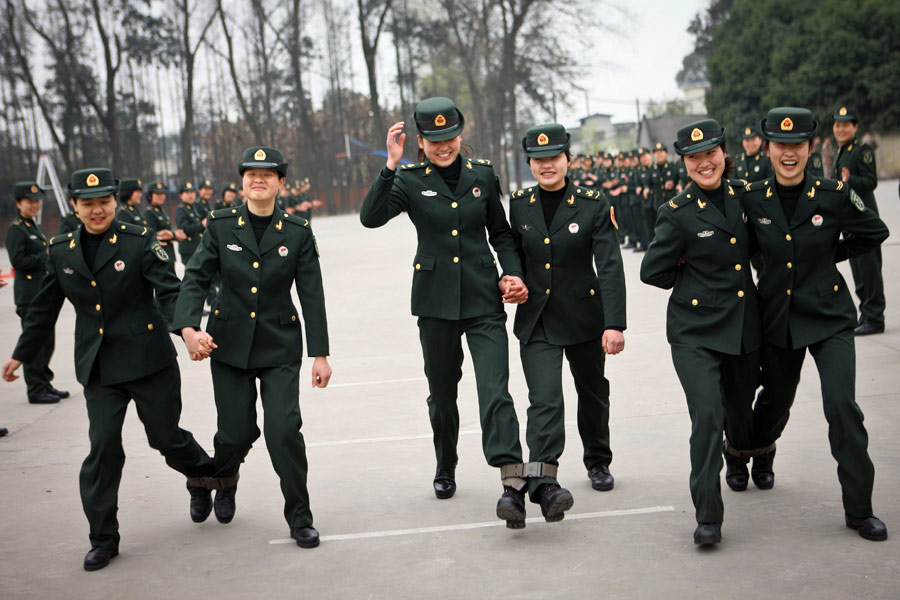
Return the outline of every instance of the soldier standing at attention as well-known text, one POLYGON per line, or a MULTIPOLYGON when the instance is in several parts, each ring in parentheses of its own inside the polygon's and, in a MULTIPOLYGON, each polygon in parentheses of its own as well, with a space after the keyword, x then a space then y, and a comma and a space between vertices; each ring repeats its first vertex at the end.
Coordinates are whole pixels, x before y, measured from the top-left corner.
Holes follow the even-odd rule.
POLYGON ((853 330, 857 323, 852 298, 835 263, 868 252, 880 245, 889 235, 888 228, 845 181, 813 178, 805 173, 813 135, 818 127, 809 109, 785 107, 770 110, 762 126, 776 175, 775 179, 748 185, 743 204, 766 264, 759 281, 764 341, 762 352, 762 389, 754 411, 754 446, 768 450, 755 458, 752 473, 756 486, 769 490, 774 484, 774 444, 786 426, 807 351, 812 355, 818 369, 832 455, 837 461, 846 525, 867 540, 879 541, 887 539, 886 526, 874 516, 872 506, 874 468, 867 451, 868 435, 863 423, 863 414, 855 400, 855 352, 853 330))
POLYGON ((690 453, 691 463, 690 487, 698 525, 694 533, 694 544, 707 545, 720 543, 724 510, 720 487, 723 428, 727 463, 726 482, 734 491, 745 491, 749 477, 746 465, 751 448, 752 406, 759 379, 759 349, 761 341, 758 301, 750 267, 751 240, 739 200, 743 187, 724 177, 733 165, 725 150, 725 131, 715 120, 703 120, 679 129, 674 147, 684 163, 691 182, 686 189, 659 209, 654 238, 641 265, 642 282, 673 291, 668 302, 667 331, 674 366, 684 391, 691 419, 690 453))
POLYGON ((651 169, 651 184, 650 195, 651 201, 650 208, 644 212, 646 227, 652 238, 657 212, 661 206, 677 195, 676 188, 678 181, 678 174, 676 168, 668 162, 667 146, 660 142, 655 142, 653 153, 655 163, 651 169))
MULTIPOLYGON (((160 451, 169 466, 191 478, 204 478, 213 474, 213 462, 189 432, 178 427, 181 411, 180 372, 167 326, 180 284, 169 264, 169 256, 145 227, 115 222, 117 181, 109 169, 98 168, 73 172, 68 188, 76 200, 83 226, 79 230, 54 237, 50 242, 49 271, 25 318, 24 327, 11 358, 3 367, 2 376, 7 381, 16 380, 15 370, 38 354, 53 329, 64 301, 68 299, 76 311, 75 352, 75 375, 83 387, 89 422, 90 451, 80 470, 80 491, 84 511, 89 523, 91 548, 82 565, 87 572, 102 569, 118 554, 120 539, 117 517, 118 490, 125 457, 121 441, 122 427, 129 402, 133 399, 151 447, 160 451)), ((196 520, 198 511, 204 510, 191 499, 191 516, 196 520)))
POLYGON ((816 136, 813 141, 812 150, 810 154, 807 170, 813 177, 825 177, 823 159, 820 149, 822 141, 820 136, 816 136))
MULTIPOLYGON (((877 185, 877 174, 874 150, 868 144, 862 143, 857 139, 859 124, 859 113, 854 107, 842 106, 834 111, 833 133, 840 147, 834 162, 833 177, 847 185, 861 198, 863 203, 875 216, 879 214, 874 192, 877 185)), ((885 328, 884 313, 886 304, 882 274, 882 253, 879 245, 867 252, 850 258, 851 270, 859 303, 859 320, 854 335, 867 335, 883 333, 885 328)))
POLYGON ((198 195, 199 197, 194 204, 194 209, 195 211, 201 219, 206 218, 212 208, 212 204, 211 202, 214 192, 214 185, 210 179, 204 179, 200 184, 198 190, 198 195))
MULTIPOLYGON (((154 231, 157 239, 161 246, 168 251, 172 250, 170 243, 174 239, 180 242, 186 238, 182 231, 173 231, 171 221, 169 216, 163 207, 166 199, 166 186, 161 182, 154 182, 147 187, 150 205, 143 215, 148 228, 154 231)), ((169 265, 175 265, 170 261, 169 265)))
MULTIPOLYGON (((43 191, 34 181, 15 182, 14 195, 18 216, 11 224, 6 235, 5 244, 11 265, 15 272, 14 285, 14 299, 16 310, 24 329, 26 315, 40 288, 47 271, 48 253, 48 242, 36 220, 41 211, 43 191)), ((24 365, 24 372, 28 401, 33 404, 45 404, 58 403, 61 398, 69 398, 69 392, 57 390, 51 384, 54 374, 49 367, 55 344, 55 333, 52 327, 46 333, 39 348, 24 365)))
POLYGON ((387 131, 387 162, 368 192, 361 209, 360 220, 365 227, 380 227, 402 212, 406 212, 417 230, 418 248, 413 262, 412 313, 417 316, 425 369, 430 394, 427 401, 433 433, 437 465, 433 486, 439 500, 452 497, 456 489, 455 475, 459 421, 457 398, 463 358, 462 337, 465 333, 474 366, 482 431, 483 451, 489 465, 499 468, 504 491, 497 505, 497 516, 511 528, 525 527, 524 491, 526 483, 515 408, 508 391, 508 341, 502 302, 523 301, 527 296, 519 258, 501 202, 499 181, 489 161, 459 156, 465 119, 451 99, 436 97, 420 101, 414 112, 421 162, 397 169, 403 154, 403 122, 396 123, 387 131), (503 297, 498 290, 497 268, 488 241, 497 253, 504 273, 500 281, 503 297))
POLYGON ((529 300, 517 306, 514 331, 520 342, 521 361, 528 386, 530 402, 526 432, 530 464, 541 465, 541 476, 528 479, 531 502, 539 503, 546 521, 559 521, 574 502, 571 493, 559 485, 555 474, 565 443, 562 367, 563 355, 567 356, 578 396, 577 423, 583 446, 583 461, 595 491, 611 491, 615 483, 609 468, 612 458, 609 435, 609 383, 604 374, 605 354, 615 355, 623 350, 626 322, 625 281, 613 210, 601 188, 587 189, 574 185, 567 176, 570 136, 561 124, 548 124, 530 128, 521 142, 530 168, 539 186, 511 193, 510 222, 529 288, 529 300))
POLYGON ((146 222, 140 211, 140 202, 143 194, 140 179, 134 178, 123 178, 120 182, 118 196, 120 206, 116 218, 120 222, 128 223, 139 226, 145 226, 146 222))
POLYGON ((737 161, 734 173, 735 178, 743 180, 745 184, 770 178, 774 175, 771 163, 765 154, 762 143, 762 138, 757 127, 754 125, 745 127, 742 132, 741 139, 744 150, 737 161))
MULTIPOLYGON (((233 520, 239 468, 260 432, 256 424, 257 379, 260 383, 266 444, 284 496, 284 516, 299 547, 310 548, 319 546, 319 534, 314 527, 307 486, 307 461, 299 403, 299 380, 303 343, 300 318, 291 298, 292 289, 296 286, 305 325, 308 356, 313 358, 312 387, 326 388, 332 372, 327 360, 329 348, 323 287, 316 242, 307 222, 275 208, 275 199, 288 167, 279 150, 261 147, 247 148, 238 166, 248 198, 247 204, 211 212, 202 250, 186 268, 176 309, 174 328, 181 331, 192 360, 212 359, 210 367, 218 416, 218 430, 214 439, 216 478, 223 478, 213 506, 217 520, 225 524, 233 520), (222 288, 205 332, 199 331, 204 298, 216 273, 221 274, 222 288)), ((195 492, 209 498, 209 491, 196 487, 195 492)))
POLYGON ((200 244, 207 219, 199 216, 194 207, 196 196, 196 191, 192 183, 188 181, 183 184, 180 191, 181 204, 177 207, 175 217, 177 226, 185 235, 185 239, 179 242, 179 250, 183 264, 186 265, 200 244))

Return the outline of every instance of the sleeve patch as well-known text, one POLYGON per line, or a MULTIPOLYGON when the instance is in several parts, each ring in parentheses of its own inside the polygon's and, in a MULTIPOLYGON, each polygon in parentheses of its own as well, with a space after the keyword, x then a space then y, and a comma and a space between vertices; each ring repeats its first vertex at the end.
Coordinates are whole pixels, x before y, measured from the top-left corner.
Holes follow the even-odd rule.
POLYGON ((160 261, 168 263, 170 259, 166 251, 165 251, 158 242, 152 245, 151 249, 160 261))
POLYGON ((616 220, 614 207, 610 205, 610 218, 611 222, 616 230, 620 229, 619 228, 616 220))
POLYGON ((873 162, 874 158, 873 152, 870 150, 865 150, 862 155, 863 162, 867 164, 871 164, 873 162))
POLYGON ((850 198, 852 203, 860 212, 864 212, 866 208, 864 203, 860 196, 856 192, 851 189, 850 192, 850 198))

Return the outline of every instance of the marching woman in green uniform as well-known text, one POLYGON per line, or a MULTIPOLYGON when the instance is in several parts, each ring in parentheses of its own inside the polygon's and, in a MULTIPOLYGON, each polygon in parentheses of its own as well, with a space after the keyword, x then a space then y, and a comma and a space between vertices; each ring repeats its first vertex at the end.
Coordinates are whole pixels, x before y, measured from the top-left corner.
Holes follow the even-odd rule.
POLYGON ((430 394, 427 400, 437 462, 433 488, 438 499, 450 498, 456 491, 455 475, 459 421, 457 398, 463 358, 462 337, 465 333, 474 366, 482 430, 482 449, 489 465, 500 468, 504 491, 497 505, 497 514, 511 528, 525 527, 524 492, 526 481, 514 403, 508 392, 508 342, 503 301, 521 301, 527 297, 519 258, 501 202, 499 181, 488 160, 460 157, 461 134, 465 123, 463 115, 449 98, 435 97, 420 101, 414 112, 421 162, 398 168, 403 154, 403 122, 395 123, 387 133, 387 162, 366 196, 359 216, 364 227, 377 228, 404 211, 417 229, 418 247, 412 265, 412 314, 417 316, 425 370, 430 394), (498 291, 498 272, 490 246, 497 252, 505 276, 500 281, 504 295, 498 291))
MULTIPOLYGON (((3 378, 8 381, 16 380, 15 370, 38 354, 54 326, 64 301, 68 298, 76 311, 75 366, 77 380, 83 385, 89 421, 90 452, 81 467, 80 482, 82 504, 89 523, 91 548, 84 560, 84 570, 92 571, 105 567, 118 553, 120 539, 117 517, 118 489, 125 457, 120 434, 129 402, 133 398, 150 445, 164 455, 168 465, 191 478, 205 478, 213 474, 213 462, 189 432, 178 427, 181 410, 180 373, 167 325, 179 290, 179 281, 167 264, 171 259, 145 227, 115 222, 117 182, 109 169, 97 168, 73 172, 69 189, 75 198, 83 225, 80 230, 53 237, 50 243, 49 270, 26 316, 24 328, 10 360, 3 366, 3 378)), ((192 518, 199 508, 191 501, 192 518)))
MULTIPOLYGON (((48 242, 36 220, 41 210, 43 191, 35 181, 16 182, 14 189, 15 204, 18 211, 18 218, 12 222, 7 232, 5 243, 11 265, 15 272, 14 283, 14 299, 17 314, 21 319, 23 328, 29 307, 39 290, 47 270, 48 252, 48 242)), ((69 392, 57 390, 51 384, 54 375, 49 366, 55 343, 55 333, 52 327, 47 333, 40 348, 23 367, 28 399, 31 404, 44 404, 57 403, 60 399, 69 397, 69 392)))
POLYGON ((670 344, 674 366, 684 391, 692 424, 690 440, 691 473, 690 487, 698 524, 693 536, 695 544, 706 545, 720 543, 724 510, 720 486, 723 428, 725 433, 726 481, 735 492, 747 489, 747 457, 751 454, 752 406, 759 379, 759 349, 761 342, 758 300, 750 268, 751 240, 740 202, 743 187, 725 177, 732 164, 725 152, 725 131, 715 120, 703 120, 679 129, 674 147, 682 159, 691 182, 680 194, 659 208, 654 238, 641 265, 641 281, 665 289, 672 289, 667 312, 667 338, 670 344))
POLYGON ((741 140, 744 150, 736 162, 734 173, 734 178, 742 180, 745 184, 772 177, 773 173, 771 163, 764 150, 759 131, 755 125, 745 127, 741 135, 741 140))
POLYGON ((217 210, 224 208, 231 208, 236 205, 237 191, 237 187, 235 183, 231 182, 224 186, 221 199, 216 202, 214 209, 217 210))
POLYGON ((869 252, 889 236, 888 228, 844 181, 813 178, 805 170, 817 125, 808 109, 785 107, 770 110, 762 125, 768 149, 777 177, 748 185, 743 201, 766 265, 759 280, 764 342, 762 350, 762 389, 754 411, 754 447, 769 449, 754 459, 752 474, 756 484, 766 490, 774 485, 774 445, 787 423, 807 350, 818 368, 831 451, 837 462, 846 524, 866 539, 878 541, 888 538, 884 524, 873 515, 872 502, 875 469, 867 453, 868 436, 863 423, 863 414, 855 400, 855 358, 854 335, 856 316, 851 295, 835 263, 869 252))
POLYGON ((143 193, 140 179, 132 178, 123 178, 120 182, 118 196, 120 207, 115 219, 121 222, 133 224, 139 226, 143 226, 147 224, 140 211, 140 203, 143 193))
MULTIPOLYGON (((171 249, 170 244, 173 239, 180 241, 186 238, 182 231, 179 237, 178 232, 173 231, 171 221, 169 216, 163 207, 166 199, 167 192, 165 184, 161 182, 154 182, 148 186, 148 191, 150 199, 150 205, 144 214, 144 219, 148 228, 155 231, 156 237, 162 247, 168 251, 171 249)), ((175 265, 170 260, 170 264, 175 265)))
POLYGON ((296 285, 305 325, 308 356, 313 357, 312 386, 325 388, 331 376, 325 302, 316 241, 306 221, 276 209, 275 199, 288 167, 278 150, 256 147, 247 150, 238 166, 248 198, 247 204, 210 212, 207 231, 200 249, 186 269, 176 309, 174 328, 180 330, 193 360, 211 357, 211 370, 219 425, 215 438, 215 477, 231 480, 217 491, 213 508, 219 522, 231 522, 235 511, 235 497, 239 467, 260 433, 256 424, 257 379, 260 383, 266 444, 285 497, 284 514, 297 545, 308 549, 319 545, 319 535, 314 527, 307 486, 307 462, 299 403, 299 378, 303 345, 300 317, 290 295, 296 285), (222 287, 204 333, 199 330, 204 300, 215 274, 221 274, 222 287))
POLYGON ((530 500, 539 504, 547 521, 561 520, 574 501, 570 492, 559 485, 554 473, 565 444, 562 368, 563 355, 567 356, 578 396, 577 421, 584 448, 583 460, 594 490, 610 491, 615 483, 608 469, 612 458, 609 439, 609 383, 604 374, 605 354, 615 355, 623 350, 626 321, 625 280, 613 210, 601 189, 576 186, 567 176, 570 136, 559 123, 531 127, 521 142, 537 186, 511 193, 510 224, 522 262, 529 291, 528 301, 517 306, 514 331, 520 342, 520 355, 529 391, 529 403, 526 437, 531 463, 542 463, 543 476, 528 479, 530 500))
POLYGON ((175 216, 177 228, 183 232, 185 236, 184 240, 179 241, 179 251, 182 262, 185 266, 201 244, 204 229, 206 225, 206 218, 199 215, 195 207, 196 191, 192 183, 188 181, 183 184, 180 191, 181 204, 177 207, 175 216))

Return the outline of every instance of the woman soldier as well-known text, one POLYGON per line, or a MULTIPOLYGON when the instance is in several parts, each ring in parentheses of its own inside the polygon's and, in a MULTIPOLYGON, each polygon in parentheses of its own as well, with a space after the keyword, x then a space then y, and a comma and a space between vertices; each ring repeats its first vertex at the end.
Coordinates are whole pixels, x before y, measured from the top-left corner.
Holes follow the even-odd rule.
MULTIPOLYGON (((165 184, 161 182, 154 182, 148 186, 149 202, 150 205, 144 213, 144 219, 148 228, 154 231, 157 239, 162 247, 166 248, 172 240, 183 241, 186 237, 182 231, 173 231, 171 221, 169 216, 163 207, 167 196, 167 190, 165 184)), ((170 262, 170 263, 174 269, 174 263, 170 262)))
MULTIPOLYGON (((89 421, 90 452, 81 467, 80 482, 82 504, 90 526, 91 549, 84 559, 84 570, 92 571, 105 567, 118 552, 117 494, 125 457, 121 439, 122 427, 129 401, 133 398, 150 445, 165 456, 167 464, 190 478, 204 478, 213 474, 213 462, 189 432, 178 427, 181 410, 180 373, 167 325, 179 291, 179 281, 168 265, 170 258, 146 227, 115 222, 117 181, 109 169, 97 168, 73 172, 69 186, 83 224, 80 230, 55 237, 50 242, 49 270, 26 316, 23 330, 10 360, 2 368, 5 381, 16 380, 15 370, 38 354, 54 326, 64 300, 68 299, 76 310, 75 363, 77 380, 83 385, 89 421)), ((192 500, 191 517, 205 509, 192 500)))
POLYGON ((568 178, 570 136, 560 124, 549 124, 530 128, 521 142, 537 187, 511 193, 510 222, 529 288, 529 300, 517 307, 514 331, 520 342, 521 360, 530 393, 526 436, 531 462, 543 463, 544 476, 528 479, 529 494, 533 502, 539 503, 546 521, 560 521, 574 502, 570 491, 560 487, 554 474, 565 443, 562 373, 563 353, 568 358, 578 396, 578 426, 584 447, 583 460, 594 490, 610 491, 615 483, 608 469, 612 458, 609 443, 609 383, 604 374, 605 354, 615 355, 623 350, 626 323, 625 281, 613 210, 601 189, 576 187, 568 178))
MULTIPOLYGON (((16 182, 14 189, 15 203, 19 217, 13 221, 7 232, 5 243, 11 265, 15 272, 14 285, 14 299, 17 315, 21 318, 23 329, 27 310, 38 292, 47 269, 48 240, 35 220, 41 211, 43 191, 35 181, 16 182)), ((69 392, 57 390, 51 384, 54 374, 49 367, 55 344, 55 331, 50 327, 39 349, 24 366, 24 372, 28 401, 33 404, 44 404, 57 403, 60 399, 69 397, 69 392)))
POLYGON ((755 484, 767 490, 774 485, 774 445, 787 423, 805 355, 810 352, 818 368, 831 451, 837 462, 846 525, 867 540, 879 541, 887 539, 886 526, 874 516, 871 502, 875 471, 867 451, 868 435, 863 423, 863 414, 855 400, 855 361, 854 330, 857 315, 850 292, 835 263, 877 249, 889 234, 887 227, 846 182, 817 178, 805 172, 817 124, 808 109, 785 107, 770 110, 761 126, 776 177, 750 184, 742 199, 767 267, 760 274, 759 288, 764 340, 762 348, 762 389, 754 411, 753 443, 757 447, 767 447, 767 453, 755 457, 752 472, 755 484))
POLYGON ((141 180, 136 178, 123 178, 120 182, 118 196, 120 207, 116 219, 122 222, 141 226, 148 225, 140 211, 140 203, 143 193, 141 186, 141 180))
POLYGON ((483 451, 489 465, 500 468, 504 491, 497 505, 497 514, 511 528, 525 527, 524 489, 526 484, 514 404, 508 392, 508 345, 503 301, 522 301, 527 297, 520 262, 500 198, 499 182, 488 160, 460 157, 464 117, 450 99, 435 96, 418 103, 414 114, 421 162, 397 169, 403 154, 403 122, 395 123, 387 133, 387 162, 366 196, 359 216, 364 227, 380 227, 402 212, 406 211, 417 230, 418 242, 412 285, 412 314, 417 316, 425 369, 430 394, 427 400, 433 433, 437 465, 433 485, 436 498, 446 499, 454 496, 459 422, 457 395, 463 357, 461 338, 465 334, 475 370, 482 431, 483 451), (485 231, 505 273, 502 282, 505 296, 497 292, 498 274, 485 231))
POLYGON ((694 534, 695 545, 719 544, 724 511, 720 488, 723 427, 728 465, 726 480, 734 491, 745 490, 749 478, 746 465, 752 426, 752 405, 759 378, 759 348, 761 341, 758 301, 749 263, 751 244, 740 202, 742 186, 724 178, 733 165, 725 150, 725 132, 715 120, 703 120, 679 129, 674 147, 682 159, 691 182, 680 194, 659 208, 654 238, 641 264, 642 282, 673 291, 668 303, 667 330, 674 365, 685 394, 692 425, 690 440, 691 473, 690 487, 698 524, 694 534))

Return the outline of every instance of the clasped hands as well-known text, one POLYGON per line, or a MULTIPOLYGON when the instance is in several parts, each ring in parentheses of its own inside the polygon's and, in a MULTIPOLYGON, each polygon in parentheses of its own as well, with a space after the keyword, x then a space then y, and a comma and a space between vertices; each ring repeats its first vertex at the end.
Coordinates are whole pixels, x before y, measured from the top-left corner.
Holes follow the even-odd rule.
POLYGON ((197 361, 201 361, 209 357, 214 349, 217 348, 212 336, 207 332, 198 330, 192 327, 186 327, 181 330, 183 339, 191 360, 197 361))
POLYGON ((498 282, 498 286, 502 294, 502 299, 503 303, 517 304, 521 304, 527 301, 528 297, 528 289, 521 277, 506 275, 498 282))

